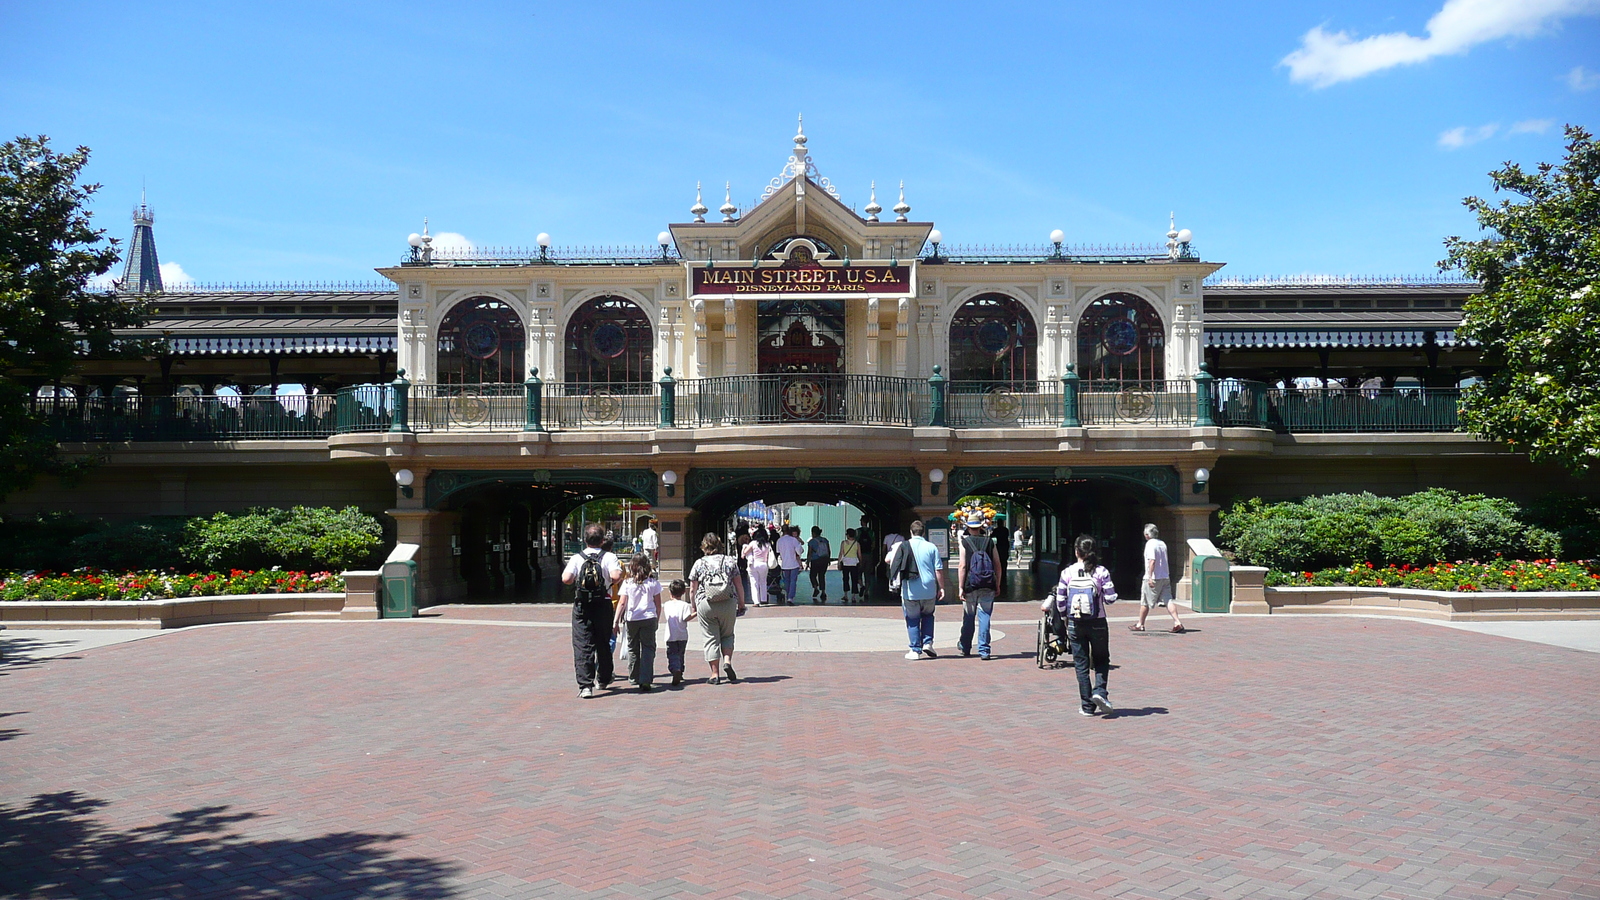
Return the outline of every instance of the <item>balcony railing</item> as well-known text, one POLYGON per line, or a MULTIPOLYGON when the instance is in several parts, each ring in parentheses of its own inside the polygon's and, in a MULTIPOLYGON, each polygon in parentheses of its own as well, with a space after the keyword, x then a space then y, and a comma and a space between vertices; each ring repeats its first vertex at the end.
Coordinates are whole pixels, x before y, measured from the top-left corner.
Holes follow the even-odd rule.
POLYGON ((41 397, 32 399, 33 410, 45 419, 53 435, 60 442, 145 441, 220 441, 240 439, 269 439, 324 438, 336 432, 335 394, 270 396, 252 395, 196 395, 148 396, 131 394, 109 397, 41 397))
POLYGON ((929 379, 839 374, 744 375, 624 384, 541 382, 536 376, 521 384, 413 385, 400 378, 390 384, 356 386, 313 396, 120 396, 109 398, 41 397, 31 402, 58 440, 65 442, 324 438, 334 433, 585 431, 813 424, 970 428, 1149 427, 1249 427, 1288 433, 1445 432, 1458 430, 1459 390, 1422 388, 1295 390, 1212 376, 1153 382, 1101 382, 1067 378, 1049 381, 948 381, 937 374, 929 379))

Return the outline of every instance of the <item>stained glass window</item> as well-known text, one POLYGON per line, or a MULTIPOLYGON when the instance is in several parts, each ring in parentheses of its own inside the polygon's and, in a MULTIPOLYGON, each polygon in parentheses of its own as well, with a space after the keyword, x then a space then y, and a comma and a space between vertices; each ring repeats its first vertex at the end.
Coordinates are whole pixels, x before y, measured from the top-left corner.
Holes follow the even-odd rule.
POLYGON ((606 296, 589 300, 573 313, 567 327, 565 341, 565 380, 569 383, 618 385, 627 384, 644 385, 653 381, 653 332, 648 317, 634 302, 622 297, 606 296))
POLYGON ((951 380, 1015 383, 1032 381, 1037 378, 1038 337, 1034 320, 1021 301, 1006 295, 996 293, 982 295, 966 302, 955 313, 950 326, 950 376, 951 380))
POLYGON ((524 326, 516 311, 502 301, 487 297, 475 297, 461 302, 451 309, 439 327, 437 350, 438 382, 442 384, 470 384, 522 382, 527 375, 523 367, 525 339, 524 326))
POLYGON ((1077 325, 1077 373, 1086 380, 1154 382, 1164 380, 1164 360, 1165 332, 1160 316, 1147 301, 1130 293, 1115 293, 1095 300, 1084 312, 1077 325))

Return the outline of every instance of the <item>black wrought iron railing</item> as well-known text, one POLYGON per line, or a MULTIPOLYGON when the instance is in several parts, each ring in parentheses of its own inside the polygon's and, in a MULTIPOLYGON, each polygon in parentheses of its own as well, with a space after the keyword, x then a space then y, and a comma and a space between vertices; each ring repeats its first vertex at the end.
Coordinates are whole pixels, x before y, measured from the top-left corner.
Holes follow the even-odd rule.
POLYGON ((339 433, 398 431, 447 432, 574 431, 798 424, 826 424, 957 428, 1192 427, 1257 428, 1289 433, 1443 432, 1459 430, 1460 390, 1412 387, 1380 389, 1284 389, 1244 380, 1216 379, 1203 372, 1193 379, 1129 382, 1077 380, 959 381, 846 374, 743 375, 633 383, 544 383, 535 375, 522 384, 417 385, 404 381, 347 387, 334 394, 274 396, 253 395, 70 397, 36 397, 30 402, 57 438, 62 442, 175 440, 316 439, 339 433))
POLYGON ((44 417, 53 435, 61 442, 146 441, 213 441, 284 438, 323 438, 336 432, 335 394, 269 396, 236 394, 151 396, 129 394, 110 397, 38 397, 31 400, 34 412, 44 417))

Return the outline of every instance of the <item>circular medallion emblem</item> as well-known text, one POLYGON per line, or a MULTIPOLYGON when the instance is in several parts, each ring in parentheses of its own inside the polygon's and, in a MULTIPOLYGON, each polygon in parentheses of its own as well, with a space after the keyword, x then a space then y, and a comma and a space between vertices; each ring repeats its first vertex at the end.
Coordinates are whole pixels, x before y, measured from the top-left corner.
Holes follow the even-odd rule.
POLYGON ((473 427, 481 424, 487 420, 489 413, 489 403, 484 397, 469 392, 457 396, 452 399, 449 406, 450 416, 454 423, 467 427, 473 427))
POLYGON ((1138 329, 1135 323, 1127 319, 1114 319, 1105 324, 1102 334, 1102 342, 1109 353, 1116 355, 1128 355, 1137 350, 1139 341, 1138 329))
POLYGON ((592 354, 599 359, 614 359, 620 356, 626 351, 627 345, 626 335, 623 329, 615 323, 608 322, 599 325, 591 332, 589 340, 592 354))
POLYGON ((985 417, 990 421, 1002 423, 1015 422, 1021 411, 1022 403, 1020 397, 1003 387, 994 387, 984 396, 983 409, 985 417))
POLYGON ((492 322, 480 321, 468 327, 463 335, 464 351, 470 356, 477 359, 485 359, 494 355, 500 346, 500 331, 492 322))
POLYGON ((1151 418, 1155 410, 1155 401, 1153 395, 1147 392, 1130 389, 1117 394, 1117 414, 1122 420, 1130 422, 1142 422, 1151 418))
POLYGON ((620 418, 623 408, 622 399, 606 391, 595 391, 589 395, 586 405, 589 420, 601 424, 611 424, 620 418))
POLYGON ((781 393, 781 401, 785 412, 795 418, 807 419, 815 417, 822 409, 824 401, 823 388, 817 381, 807 378, 795 378, 785 384, 781 393))
POLYGON ((979 324, 974 333, 974 341, 978 348, 986 353, 999 356, 1011 347, 1011 332, 1004 322, 992 319, 979 324))

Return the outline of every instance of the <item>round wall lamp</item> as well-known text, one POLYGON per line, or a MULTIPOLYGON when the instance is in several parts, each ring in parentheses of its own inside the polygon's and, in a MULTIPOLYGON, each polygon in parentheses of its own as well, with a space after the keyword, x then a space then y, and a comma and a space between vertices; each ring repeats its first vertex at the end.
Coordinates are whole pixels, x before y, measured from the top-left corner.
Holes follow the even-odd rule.
POLYGON ((394 474, 394 479, 403 497, 409 498, 413 497, 413 486, 415 479, 415 474, 409 469, 398 469, 394 474))
POLYGON ((927 474, 931 485, 931 493, 936 496, 940 493, 940 487, 945 478, 945 473, 942 469, 934 468, 927 474))
POLYGON ((667 496, 671 497, 675 495, 675 487, 678 481, 678 476, 675 471, 670 469, 661 473, 661 481, 666 487, 667 496))

